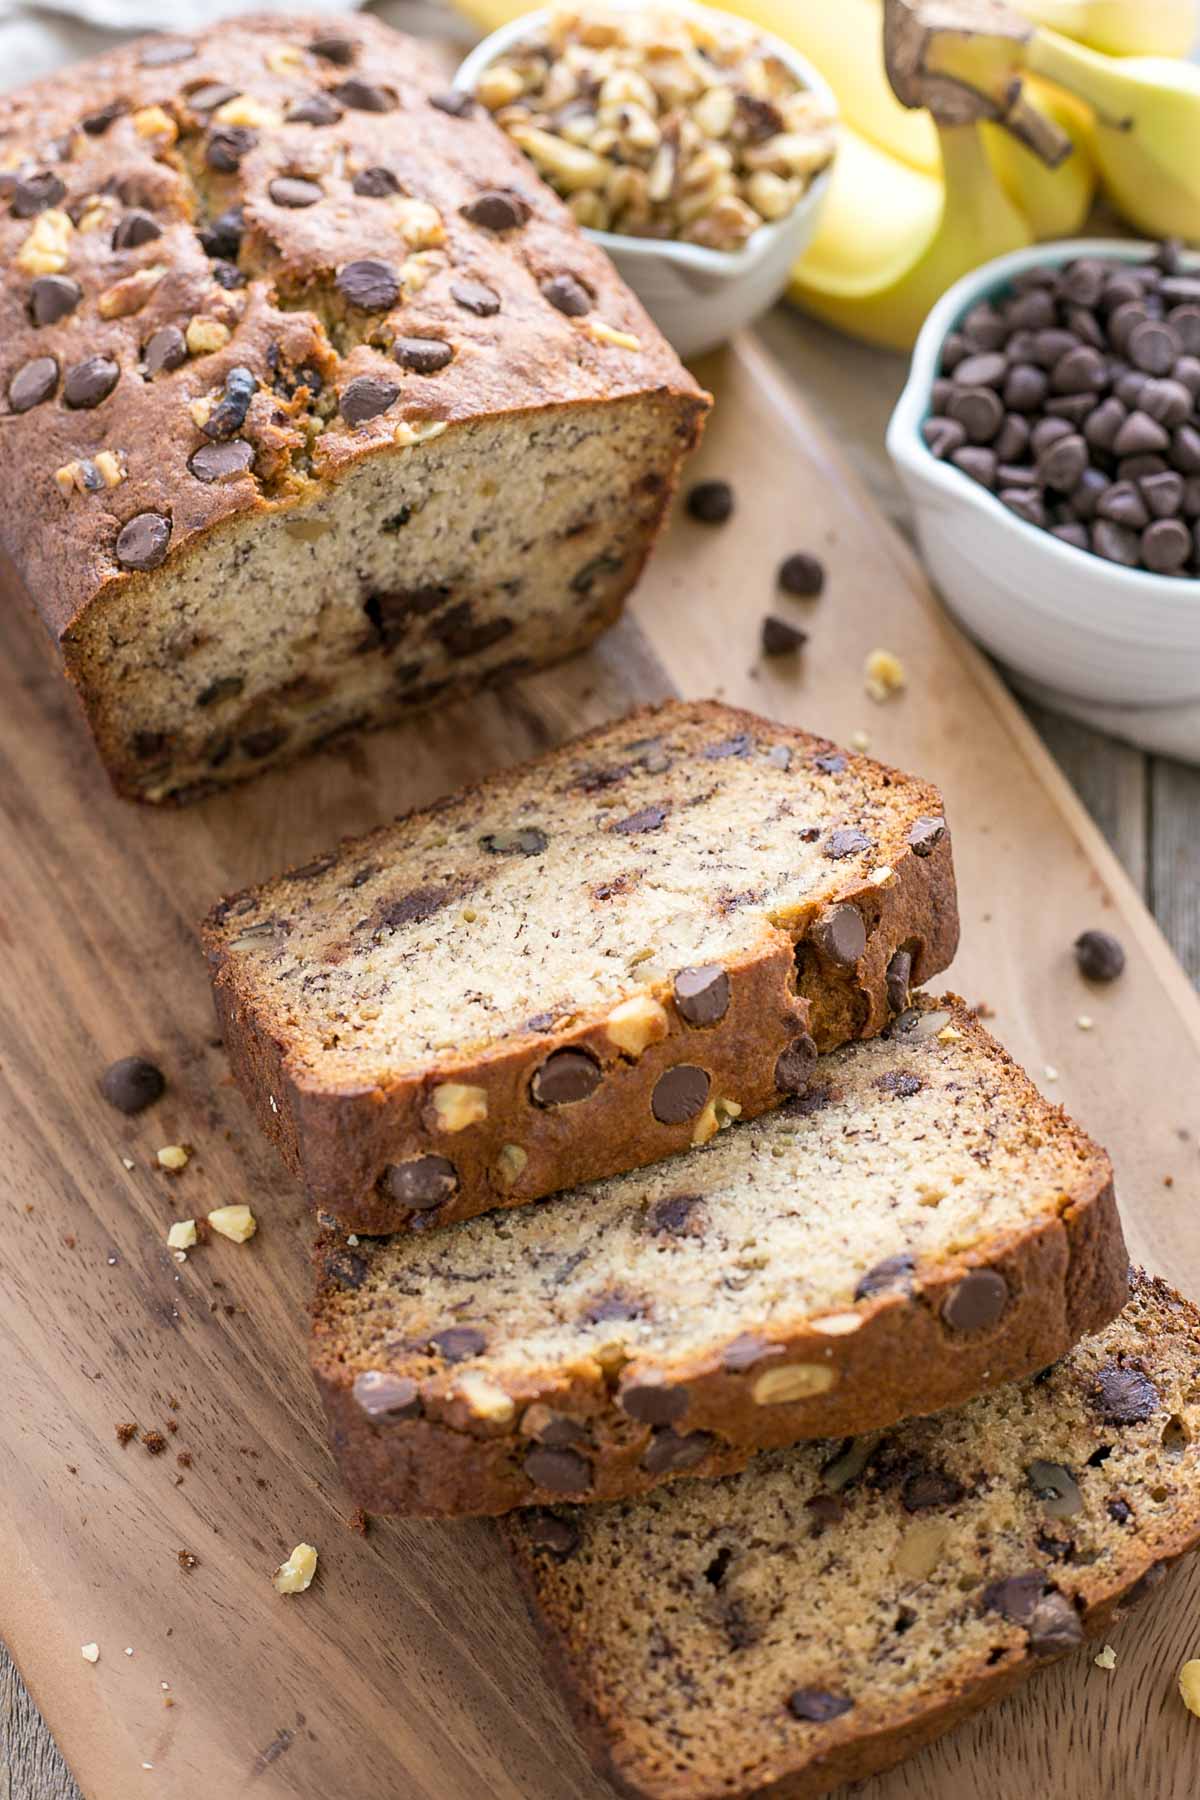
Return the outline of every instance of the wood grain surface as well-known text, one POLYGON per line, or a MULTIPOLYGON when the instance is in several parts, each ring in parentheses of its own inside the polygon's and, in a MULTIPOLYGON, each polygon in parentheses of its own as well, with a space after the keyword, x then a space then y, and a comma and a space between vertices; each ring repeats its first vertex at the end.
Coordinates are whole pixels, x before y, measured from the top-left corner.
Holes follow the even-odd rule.
MULTIPOLYGON (((1133 1251, 1200 1296, 1200 1154, 1194 1133, 1200 1078, 1200 1007, 1161 938, 1065 783, 994 677, 943 621, 907 554, 823 433, 749 346, 706 370, 720 401, 700 471, 733 475, 742 500, 736 524, 719 533, 679 521, 637 598, 633 619, 576 664, 177 814, 131 809, 110 797, 60 681, 11 603, 0 614, 0 934, 6 979, 0 986, 0 1209, 6 1252, 0 1263, 0 1628, 89 1800, 232 1800, 241 1795, 309 1800, 602 1800, 540 1663, 490 1526, 376 1523, 361 1537, 324 1448, 303 1358, 306 1223, 303 1206, 228 1083, 191 925, 215 894, 647 697, 714 691, 734 700, 841 737, 867 730, 874 751, 942 782, 955 830, 965 936, 954 985, 996 1009, 995 1028, 1061 1099, 1112 1146, 1133 1251), (779 556, 799 545, 819 551, 831 570, 825 598, 793 607, 813 636, 796 672, 758 662, 757 633, 779 556), (94 1089, 104 1064, 134 1050, 154 1056, 170 1076, 165 1100, 134 1121, 108 1111, 94 1089), (250 1245, 216 1241, 177 1266, 164 1246, 168 1222, 245 1199, 261 1220, 250 1245), (1116 928, 1131 952, 1127 977, 1108 993, 1083 992, 1068 950, 1076 931, 1095 922, 1116 928), (908 693, 880 708, 863 695, 861 662, 880 643, 899 653, 911 674, 908 693), (270 1571, 300 1538, 318 1545, 322 1568, 310 1593, 288 1601, 273 1594, 270 1571), (156 1148, 190 1143, 193 1161, 175 1178, 156 1167, 156 1148), (168 1437, 161 1455, 114 1435, 125 1420, 168 1437), (91 1639, 102 1649, 94 1668, 78 1652, 91 1639)), ((1077 1656, 909 1766, 864 1788, 873 1800, 1003 1800, 1028 1786, 1064 1800, 1192 1800, 1197 1788, 1197 1728, 1174 1696, 1174 1670, 1200 1647, 1198 1570, 1190 1567, 1113 1637, 1119 1666, 1108 1676, 1077 1656)), ((21 1800, 71 1793, 35 1770, 9 1791, 21 1800)))

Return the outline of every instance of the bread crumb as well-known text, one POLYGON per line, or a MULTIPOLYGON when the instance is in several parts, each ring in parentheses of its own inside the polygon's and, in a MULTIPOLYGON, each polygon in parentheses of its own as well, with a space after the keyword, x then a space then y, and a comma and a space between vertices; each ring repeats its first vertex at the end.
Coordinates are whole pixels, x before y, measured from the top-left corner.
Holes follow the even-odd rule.
POLYGON ((181 1172, 186 1166, 190 1157, 189 1148, 183 1145, 169 1145, 160 1148, 156 1153, 157 1161, 161 1167, 171 1172, 181 1172))
POLYGON ((1200 1659, 1193 1659, 1184 1663, 1179 1672, 1178 1681, 1179 1691, 1185 1705, 1194 1714, 1200 1718, 1200 1659))
POLYGON ((360 1507, 354 1510, 346 1522, 349 1529, 361 1535, 367 1535, 369 1521, 368 1516, 364 1509, 360 1507))
POLYGON ((162 1433, 156 1430, 149 1430, 142 1433, 142 1442, 148 1453, 155 1456, 160 1455, 167 1447, 167 1439, 162 1433))
POLYGON ((167 1235, 168 1248, 178 1251, 184 1251, 198 1243, 195 1219, 188 1219, 172 1222, 167 1235))
POLYGON ((890 651, 881 648, 873 651, 868 655, 864 667, 864 681, 866 694, 877 703, 882 703, 904 690, 906 683, 906 672, 898 657, 890 651))
POLYGON ((1090 1016, 1085 1014, 1077 1017, 1076 1022, 1077 1028, 1082 1031, 1090 1031, 1094 1029, 1094 1019, 1090 1016))
POLYGON ((138 1428, 136 1422, 125 1422, 116 1424, 115 1430, 117 1441, 124 1447, 137 1436, 138 1428))
POLYGON ((1094 1659, 1095 1666, 1109 1672, 1116 1667, 1116 1654, 1111 1645, 1106 1643, 1094 1659))
POLYGON ((276 1571, 273 1577, 273 1584, 277 1592, 284 1596, 306 1591, 311 1584, 316 1571, 318 1554, 314 1547, 306 1543, 300 1543, 293 1550, 290 1556, 276 1571))
POLYGON ((129 1171, 135 1170, 136 1165, 134 1160, 124 1155, 121 1159, 122 1165, 129 1171))
POLYGON ((216 1209, 207 1215, 207 1222, 213 1230, 235 1242, 245 1242, 254 1235, 257 1229, 257 1221, 247 1205, 237 1204, 216 1209))
POLYGON ((92 1664, 98 1663, 100 1651, 97 1643, 93 1642, 81 1645, 81 1654, 84 1660, 92 1664))
POLYGON ((187 1572, 191 1572, 198 1566, 199 1560, 193 1553, 186 1549, 180 1549, 177 1553, 177 1559, 181 1568, 187 1572))

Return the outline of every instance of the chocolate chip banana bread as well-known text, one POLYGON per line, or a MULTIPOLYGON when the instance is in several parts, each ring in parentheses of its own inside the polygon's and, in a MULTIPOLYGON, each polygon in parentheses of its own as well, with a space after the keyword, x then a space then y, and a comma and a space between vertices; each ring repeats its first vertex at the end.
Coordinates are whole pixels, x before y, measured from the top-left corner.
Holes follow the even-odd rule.
POLYGON ((1163 1283, 1135 1276, 1128 1308, 1102 1333, 1032 1380, 885 1435, 767 1453, 744 1472, 712 1483, 677 1484, 639 1502, 514 1514, 504 1527, 582 1733, 620 1792, 646 1800, 733 1800, 762 1792, 809 1800, 893 1764, 1020 1684, 1034 1669, 1108 1630, 1119 1610, 1156 1587, 1171 1562, 1200 1542, 1200 1315, 1163 1283))
POLYGON ((805 1095, 756 1120, 719 1133, 707 1147, 510 1213, 498 1212, 442 1231, 383 1240, 328 1237, 321 1245, 312 1355, 336 1453, 355 1496, 369 1511, 414 1514, 492 1513, 564 1496, 598 1501, 639 1493, 676 1474, 713 1475, 742 1466, 752 1449, 875 1429, 953 1404, 1047 1364, 1117 1314, 1127 1297, 1127 1264, 1107 1157, 1047 1101, 958 1001, 921 998, 878 1038, 823 1057, 805 1095))
POLYGON ((480 106, 455 94, 422 49, 368 17, 273 16, 227 21, 205 36, 146 39, 0 100, 0 543, 43 615, 115 783, 131 798, 177 800, 245 775, 350 729, 382 722, 576 651, 615 618, 647 555, 708 402, 608 262, 480 106))
POLYGON ((945 969, 957 942, 957 920, 949 838, 935 788, 802 733, 708 701, 644 709, 220 905, 204 925, 218 1013, 233 1068, 262 1125, 306 1184, 312 1202, 351 1230, 380 1233, 437 1226, 656 1160, 714 1136, 723 1118, 755 1115, 808 1087, 818 1050, 877 1032, 907 1004, 908 988, 945 969))

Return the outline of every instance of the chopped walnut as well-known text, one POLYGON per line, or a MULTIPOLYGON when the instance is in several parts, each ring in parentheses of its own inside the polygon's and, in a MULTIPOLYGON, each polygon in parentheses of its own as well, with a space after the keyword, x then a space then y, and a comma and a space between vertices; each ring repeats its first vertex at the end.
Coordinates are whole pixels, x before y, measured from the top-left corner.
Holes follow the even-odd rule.
POLYGON ((641 347, 639 338, 635 335, 613 327, 599 320, 587 320, 586 328, 591 336, 598 342, 631 351, 638 351, 641 347))
POLYGON ((869 654, 864 665, 865 690, 870 698, 878 703, 883 703, 906 687, 906 672, 898 657, 886 649, 876 649, 869 654))
POLYGON ((266 131, 278 130, 283 123, 282 116, 278 110, 244 93, 230 99, 217 108, 212 116, 215 123, 222 125, 246 127, 266 131))
POLYGON ((229 326, 216 319, 202 315, 196 315, 189 321, 185 334, 188 351, 193 357, 217 351, 226 345, 232 335, 229 326))
POLYGON ((317 1568, 318 1554, 314 1547, 305 1542, 297 1545, 284 1563, 279 1566, 273 1577, 273 1584, 277 1592, 283 1595, 297 1594, 306 1591, 312 1583, 317 1568))
POLYGON ((133 113, 133 123, 136 133, 142 137, 166 136, 173 143, 178 135, 178 128, 174 119, 159 105, 152 105, 133 113))
POLYGON ((38 215, 14 260, 18 268, 31 275, 59 273, 66 268, 69 258, 69 247, 74 227, 68 214, 57 209, 48 209, 38 215))
POLYGON ((90 494, 118 486, 126 478, 127 472, 122 453, 104 449, 92 459, 78 459, 62 466, 55 473, 55 480, 65 499, 76 492, 90 494))
POLYGON ((217 1233, 239 1243, 247 1242, 257 1231, 257 1222, 250 1208, 244 1204, 235 1204, 215 1209, 207 1215, 207 1223, 217 1233))

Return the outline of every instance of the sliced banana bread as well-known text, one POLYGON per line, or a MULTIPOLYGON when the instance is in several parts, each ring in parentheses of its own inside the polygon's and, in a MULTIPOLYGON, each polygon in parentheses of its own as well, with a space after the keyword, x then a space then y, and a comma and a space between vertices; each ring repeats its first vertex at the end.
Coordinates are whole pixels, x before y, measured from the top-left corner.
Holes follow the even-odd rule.
POLYGON ((708 701, 644 709, 220 905, 205 924, 218 1012, 234 1071, 263 1125, 318 1205, 352 1230, 387 1232, 447 1223, 649 1162, 714 1135, 722 1117, 757 1114, 806 1088, 818 1050, 876 1032, 907 1003, 908 986, 944 970, 957 944, 957 920, 949 838, 935 788, 805 734, 708 701))
POLYGON ((642 1502, 514 1514, 504 1527, 582 1732, 621 1793, 653 1800, 729 1800, 761 1792, 807 1800, 890 1765, 933 1740, 985 1702, 1006 1695, 1040 1664, 1109 1629, 1118 1608, 1157 1586, 1172 1561, 1200 1542, 1200 1315, 1163 1283, 1135 1276, 1128 1306, 1117 1321, 1042 1374, 938 1417, 912 1422, 885 1436, 768 1453, 738 1476, 665 1488, 642 1502))
POLYGON ((752 1449, 872 1429, 961 1401, 1048 1363, 1125 1304, 1128 1271, 1107 1157, 1032 1088, 1032 1084, 959 1003, 922 1000, 877 1038, 823 1057, 805 1096, 718 1135, 707 1147, 513 1212, 503 1212, 422 1236, 323 1242, 312 1354, 336 1452, 355 1495, 370 1510, 417 1514, 493 1513, 559 1496, 598 1500, 637 1494, 676 1474, 711 1475, 742 1467, 752 1449))

